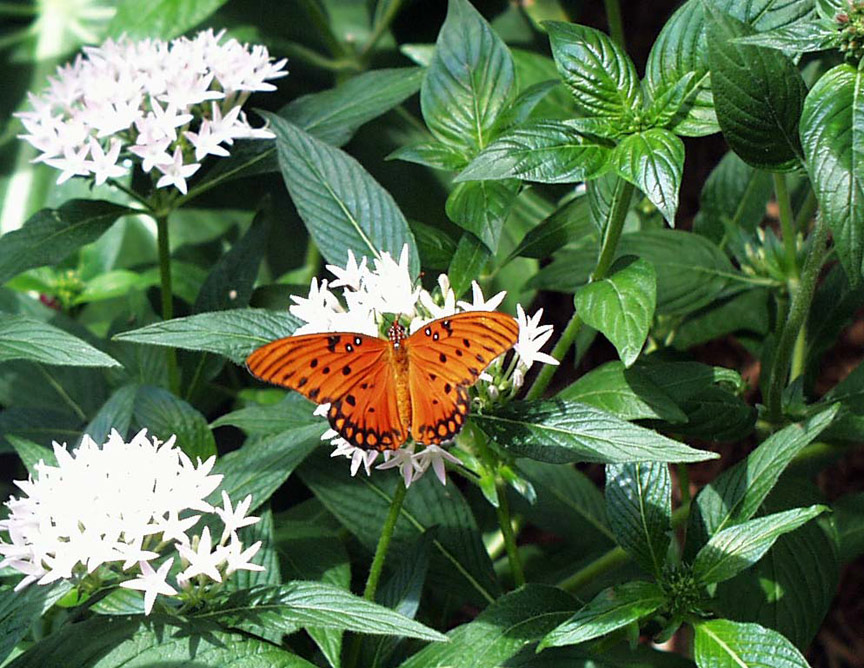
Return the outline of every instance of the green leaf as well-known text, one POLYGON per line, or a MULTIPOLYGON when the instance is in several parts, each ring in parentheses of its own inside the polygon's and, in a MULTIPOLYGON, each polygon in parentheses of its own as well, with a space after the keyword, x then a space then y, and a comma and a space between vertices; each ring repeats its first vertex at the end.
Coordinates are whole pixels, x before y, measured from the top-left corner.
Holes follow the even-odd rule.
POLYGON ((213 620, 225 625, 245 621, 265 629, 282 629, 289 634, 298 626, 307 626, 348 630, 366 634, 396 635, 430 641, 447 641, 446 636, 420 623, 377 604, 365 600, 340 587, 321 582, 303 581, 292 581, 276 587, 261 587, 240 591, 228 597, 222 605, 215 605, 194 617, 200 620, 213 620))
POLYGON ((655 128, 625 136, 612 152, 611 161, 618 175, 622 178, 638 187, 662 214, 670 226, 674 227, 684 163, 684 146, 682 141, 669 130, 655 128))
POLYGON ((653 98, 645 113, 647 127, 672 128, 680 122, 689 110, 689 106, 699 89, 701 80, 697 80, 695 72, 689 72, 667 88, 661 90, 653 91, 653 98))
POLYGON ((461 183, 452 191, 446 202, 446 212, 449 219, 481 240, 492 253, 497 251, 503 226, 509 214, 518 190, 518 182, 508 180, 500 182, 490 182, 480 181, 461 183))
POLYGON ((60 366, 95 367, 117 367, 122 366, 115 359, 80 339, 58 328, 27 316, 4 314, 0 322, 0 361, 25 360, 60 366))
POLYGON ((851 493, 841 497, 832 505, 834 512, 833 518, 837 528, 839 542, 840 558, 843 563, 848 563, 864 552, 864 493, 851 493))
MULTIPOLYGON (((701 236, 679 230, 655 229, 621 235, 616 256, 635 255, 648 261, 653 265, 657 275, 657 315, 683 315, 703 307, 734 286, 741 278, 723 252, 714 244, 701 236)), ((555 259, 527 283, 530 287, 575 293, 578 288, 586 283, 596 263, 596 249, 592 247, 575 250, 565 250, 556 255, 555 259)))
POLYGON ((650 615, 665 603, 666 597, 660 586, 653 582, 634 581, 605 589, 571 618, 544 637, 537 650, 549 647, 576 644, 599 637, 628 625, 650 615))
POLYGON ((544 183, 572 183, 594 179, 609 169, 608 158, 610 152, 609 147, 562 122, 550 120, 538 120, 510 130, 481 151, 459 175, 455 181, 490 180, 513 178, 544 183))
POLYGON ((579 290, 574 301, 578 314, 585 323, 604 334, 613 344, 625 366, 629 367, 636 361, 646 340, 653 319, 656 302, 656 274, 652 264, 642 259, 636 259, 603 280, 590 283, 579 290))
POLYGON ((726 236, 738 229, 753 233, 765 215, 765 208, 773 193, 773 183, 770 175, 763 171, 752 168, 730 151, 723 158, 710 174, 703 187, 700 197, 700 208, 693 224, 693 231, 710 239, 715 243, 721 244, 726 236))
POLYGON ((244 364, 247 356, 257 348, 276 339, 291 335, 301 321, 288 313, 263 309, 236 309, 228 311, 204 313, 157 323, 115 335, 113 340, 210 352, 225 356, 236 364, 244 364))
POLYGON ((427 269, 446 270, 455 254, 457 243, 449 234, 435 227, 414 221, 410 223, 417 245, 421 266, 427 269))
POLYGON ((229 425, 236 427, 251 435, 271 435, 297 427, 305 426, 313 422, 319 422, 318 418, 313 415, 314 405, 298 393, 290 392, 281 402, 265 405, 254 405, 239 409, 219 417, 211 424, 212 428, 229 425))
POLYGON ((703 584, 721 582, 735 576, 758 561, 771 547, 779 536, 794 530, 827 510, 826 506, 814 505, 807 508, 798 508, 769 515, 724 528, 715 533, 697 554, 693 562, 693 574, 703 584))
POLYGON ((647 572, 657 578, 661 578, 671 535, 671 479, 667 464, 654 462, 617 465, 606 465, 606 497, 609 522, 618 540, 619 545, 647 572))
POLYGON ((466 156, 456 148, 440 142, 429 142, 407 146, 397 149, 388 155, 387 159, 396 159, 423 165, 435 169, 450 171, 457 171, 463 168, 467 162, 466 156))
POLYGON ((639 79, 634 65, 624 50, 607 35, 595 29, 580 25, 553 21, 543 23, 549 35, 552 53, 561 76, 573 95, 579 114, 588 117, 602 117, 620 124, 642 106, 642 94, 639 79))
POLYGON ((119 217, 133 213, 131 209, 108 202, 96 200, 71 200, 56 209, 42 209, 29 218, 21 229, 5 233, 0 240, 0 285, 28 269, 49 265, 55 265, 81 247, 98 239, 119 217))
POLYGON ((473 156, 491 141, 500 116, 510 106, 516 95, 516 86, 513 60, 505 44, 492 30, 486 21, 467 0, 449 0, 447 16, 439 34, 433 57, 427 69, 421 89, 421 105, 423 117, 432 134, 440 141, 455 147, 466 156, 473 156))
POLYGON ((174 434, 177 438, 177 446, 194 460, 198 456, 202 461, 217 454, 215 440, 204 416, 188 403, 162 388, 151 386, 141 386, 136 393, 134 407, 134 418, 140 427, 148 429, 151 437, 156 437, 163 441, 167 440, 174 434))
POLYGON ((802 153, 798 133, 798 123, 807 89, 801 76, 791 59, 777 51, 740 43, 734 39, 756 32, 744 23, 719 12, 712 12, 708 31, 708 54, 715 108, 720 126, 729 145, 743 160, 755 167, 775 171, 790 171, 800 164, 802 153))
POLYGON ((214 472, 224 475, 220 488, 212 496, 211 502, 219 506, 220 490, 225 490, 232 499, 240 499, 250 494, 254 497, 250 512, 265 502, 321 442, 320 438, 325 426, 319 423, 293 429, 265 438, 251 439, 241 448, 225 455, 217 461, 214 472))
POLYGON ((9 434, 7 439, 24 466, 30 476, 36 476, 38 473, 36 465, 41 461, 50 466, 57 466, 56 456, 52 449, 29 440, 9 434))
POLYGON ((838 256, 852 284, 858 284, 864 269, 864 230, 858 221, 864 220, 864 171, 861 166, 864 161, 864 60, 858 69, 846 64, 837 65, 820 78, 808 94, 804 104, 800 127, 806 166, 820 205, 820 213, 831 229, 838 256))
POLYGON ((544 530, 553 533, 584 550, 588 546, 594 546, 605 551, 613 547, 615 538, 608 524, 605 501, 595 483, 583 473, 575 468, 525 459, 519 459, 517 468, 535 488, 537 499, 534 504, 525 504, 522 510, 527 520, 544 530))
POLYGON ((650 419, 657 419, 669 422, 687 422, 687 416, 661 387, 655 383, 637 367, 626 368, 621 361, 612 361, 589 371, 559 393, 557 397, 561 399, 577 401, 594 407, 625 420, 650 419))
POLYGON ((460 297, 468 288, 473 280, 478 278, 491 257, 491 253, 486 245, 473 234, 466 232, 461 236, 447 272, 456 298, 460 297))
POLYGON ((102 301, 123 296, 134 290, 143 290, 158 284, 157 275, 153 274, 141 274, 126 270, 113 270, 102 273, 87 281, 82 292, 75 297, 73 303, 77 305, 102 301))
POLYGON ((724 529, 746 521, 753 517, 777 482, 781 474, 797 454, 822 433, 838 413, 839 406, 835 405, 818 413, 803 423, 790 425, 770 436, 742 461, 724 472, 702 490, 696 498, 688 530, 688 547, 701 545, 711 536, 724 529))
POLYGON ((781 634, 756 624, 745 624, 723 619, 695 622, 694 657, 699 668, 760 668, 767 666, 774 668, 809 668, 809 664, 799 650, 781 634))
POLYGON ((257 214, 247 232, 212 266, 198 294, 193 307, 196 313, 246 307, 249 303, 260 264, 266 251, 270 233, 271 212, 268 210, 257 214))
POLYGON ((688 417, 686 423, 674 426, 674 431, 678 436, 700 438, 714 442, 729 442, 743 439, 752 432, 757 416, 757 410, 739 396, 722 387, 708 387, 703 388, 678 404, 688 417))
POLYGON ((736 43, 765 47, 779 50, 794 58, 806 53, 825 50, 838 46, 839 33, 835 22, 822 19, 809 17, 775 30, 768 31, 737 38, 736 43))
POLYGON ((719 300, 706 308, 689 315, 685 321, 676 328, 671 343, 677 350, 686 350, 694 346, 731 334, 742 331, 752 332, 761 335, 767 334, 770 328, 769 307, 770 291, 766 288, 751 289, 725 300, 719 300))
POLYGON ((313 664, 273 644, 244 635, 216 630, 211 626, 199 627, 192 623, 181 623, 174 617, 164 617, 154 614, 149 617, 97 616, 86 621, 66 625, 32 646, 8 665, 15 668, 43 668, 47 666, 62 666, 66 668, 107 668, 119 666, 191 665, 212 666, 266 666, 270 668, 315 668, 313 664))
MULTIPOLYGON (((437 590, 455 594, 459 600, 490 603, 500 591, 489 556, 483 545, 471 509, 457 488, 451 485, 443 486, 430 474, 411 485, 395 528, 388 559, 398 559, 413 546, 420 535, 434 526, 438 527, 433 542, 430 585, 437 590)), ((351 477, 347 461, 336 467, 333 460, 322 452, 321 456, 310 458, 300 471, 302 480, 322 503, 360 542, 371 553, 376 547, 379 534, 388 512, 398 476, 351 477)))
POLYGON ((280 115, 319 139, 338 148, 347 143, 359 127, 397 106, 419 90, 423 76, 421 67, 380 69, 365 72, 351 78, 332 89, 298 97, 279 111, 280 115))
POLYGON ((650 430, 631 424, 590 406, 560 399, 556 400, 525 402, 512 402, 492 414, 487 413, 471 416, 497 443, 513 454, 551 463, 585 462, 622 463, 640 461, 667 461, 680 462, 699 461, 715 458, 716 454, 693 449, 650 430))
POLYGON ((551 587, 535 584, 528 584, 517 590, 507 594, 490 605, 471 622, 462 625, 448 633, 448 643, 430 646, 411 656, 399 668, 425 668, 431 666, 458 666, 462 668, 496 668, 527 645, 540 639, 558 624, 571 615, 577 603, 565 592, 551 587))
POLYGON ((84 433, 90 436, 96 443, 103 443, 114 429, 125 438, 131 424, 138 387, 134 384, 129 384, 116 389, 85 428, 84 433))
POLYGON ((340 150, 325 143, 279 116, 267 114, 276 137, 280 168, 287 188, 300 215, 321 253, 329 263, 345 266, 349 248, 358 257, 378 257, 383 251, 398 259, 404 246, 408 247, 410 272, 415 276, 419 267, 415 243, 407 222, 392 196, 352 157, 340 150))
POLYGON ((61 581, 48 586, 36 586, 32 585, 22 591, 15 592, 12 587, 4 586, 0 589, 0 661, 5 661, 16 646, 25 636, 30 629, 32 624, 37 623, 42 614, 71 589, 71 585, 65 581, 61 581))
POLYGON ((510 254, 510 258, 519 256, 540 259, 547 257, 570 242, 592 235, 596 230, 591 219, 588 197, 582 196, 576 198, 557 209, 550 215, 527 232, 520 243, 510 254))
POLYGON ((203 22, 225 4, 226 0, 157 0, 143 7, 134 0, 119 0, 116 11, 109 27, 109 35, 116 38, 125 35, 134 38, 152 37, 166 40, 183 34, 203 22))

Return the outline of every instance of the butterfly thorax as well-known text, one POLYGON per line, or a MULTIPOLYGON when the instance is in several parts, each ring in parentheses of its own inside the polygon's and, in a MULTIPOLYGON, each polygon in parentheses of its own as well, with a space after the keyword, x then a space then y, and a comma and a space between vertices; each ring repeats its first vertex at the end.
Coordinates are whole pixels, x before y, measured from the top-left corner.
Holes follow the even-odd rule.
POLYGON ((388 339, 395 349, 401 348, 404 340, 408 338, 405 327, 400 324, 396 321, 388 330, 388 339))

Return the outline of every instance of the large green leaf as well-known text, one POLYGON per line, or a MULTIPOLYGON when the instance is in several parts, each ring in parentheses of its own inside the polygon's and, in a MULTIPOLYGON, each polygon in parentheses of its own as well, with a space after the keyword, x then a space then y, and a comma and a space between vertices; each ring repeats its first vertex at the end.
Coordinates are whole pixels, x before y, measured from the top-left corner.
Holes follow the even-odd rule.
POLYGON ((271 435, 318 421, 318 417, 313 415, 314 405, 297 392, 290 392, 279 403, 263 405, 251 405, 223 415, 216 419, 210 426, 215 427, 230 425, 239 428, 251 435, 271 435))
POLYGON ((257 348, 276 339, 291 335, 301 321, 289 313, 262 309, 236 309, 227 311, 204 313, 157 323, 115 335, 114 340, 216 353, 224 356, 237 364, 244 364, 246 357, 257 348))
POLYGON ((479 238, 492 253, 497 251, 503 227, 517 194, 519 184, 512 180, 497 182, 478 181, 461 183, 452 191, 446 202, 446 211, 448 218, 465 230, 479 238))
POLYGON ((676 329, 671 341, 672 345, 679 350, 686 350, 694 346, 738 332, 750 332, 760 335, 766 335, 770 328, 770 317, 769 300, 771 296, 770 290, 766 288, 754 288, 725 299, 718 300, 705 308, 690 314, 676 329))
POLYGON ((135 38, 149 37, 163 39, 169 39, 183 34, 201 23, 225 4, 226 0, 157 0, 144 6, 134 0, 120 0, 117 5, 115 14, 109 28, 110 35, 114 37, 125 35, 135 38))
POLYGON ((585 323, 604 334, 613 344, 625 366, 629 367, 636 361, 646 340, 653 319, 656 302, 656 275, 653 265, 643 259, 639 258, 619 269, 605 279, 590 283, 578 291, 575 298, 576 311, 585 323))
POLYGON ((591 219, 588 197, 580 196, 557 209, 546 218, 526 233, 519 245, 510 254, 510 258, 520 256, 541 259, 549 256, 570 242, 575 241, 594 234, 596 230, 591 219))
POLYGON ((821 77, 813 87, 805 100, 800 128, 806 166, 820 205, 820 214, 831 229, 836 250, 851 283, 856 284, 860 281, 864 262, 864 230, 861 223, 864 218, 864 112, 864 60, 857 69, 848 64, 838 65, 821 77))
POLYGON ((2 314, 0 321, 0 361, 19 360, 27 360, 51 365, 66 366, 101 367, 120 367, 120 363, 110 356, 78 338, 58 328, 27 316, 7 314, 2 314))
POLYGON ((639 79, 634 65, 625 51, 608 36, 598 30, 580 25, 551 21, 543 24, 549 35, 551 47, 560 75, 573 94, 577 110, 587 117, 599 117, 622 123, 642 107, 642 94, 639 79))
POLYGON ((735 153, 729 151, 712 171, 705 183, 701 192, 699 212, 694 220, 693 230, 719 244, 730 233, 738 229, 752 233, 764 217, 766 206, 773 192, 773 184, 770 175, 766 172, 752 168, 739 158, 735 153))
POLYGON ((744 624, 725 619, 706 620, 695 623, 694 657, 699 668, 810 668, 804 656, 783 636, 779 633, 756 624, 744 624))
POLYGON ((95 616, 84 622, 67 624, 31 647, 8 665, 15 668, 44 668, 48 666, 62 666, 66 668, 110 668, 118 666, 190 665, 213 666, 247 666, 251 668, 315 668, 313 664, 273 644, 243 634, 229 633, 215 629, 211 625, 198 627, 193 623, 180 622, 177 617, 161 617, 153 614, 146 620, 141 616, 112 616, 95 616))
MULTIPOLYGON (((421 534, 437 526, 433 544, 430 580, 434 589, 455 593, 460 599, 485 603, 491 602, 500 591, 491 561, 481 541, 479 531, 471 509, 457 488, 452 485, 443 486, 430 474, 411 485, 396 525, 388 559, 397 559, 413 545, 421 534)), ((370 552, 374 551, 392 499, 398 476, 377 471, 368 479, 360 472, 357 478, 351 478, 347 461, 334 465, 334 461, 324 454, 309 459, 300 472, 301 478, 323 504, 370 552)))
POLYGON ((612 361, 590 371, 559 392, 557 398, 577 401, 587 404, 625 420, 648 419, 658 419, 670 422, 687 422, 687 416, 664 390, 637 367, 626 368, 621 361, 612 361))
POLYGON ((742 461, 725 471, 699 493, 690 516, 690 526, 688 530, 688 549, 700 546, 711 536, 721 530, 748 520, 753 517, 777 482, 781 474, 796 455, 823 432, 837 414, 839 406, 834 406, 822 411, 803 423, 790 425, 769 437, 742 461))
POLYGON ((56 209, 42 209, 29 218, 21 229, 5 233, 0 240, 0 284, 5 283, 27 269, 56 264, 81 247, 98 239, 119 217, 133 213, 131 209, 108 202, 96 200, 71 200, 56 209))
POLYGON ((604 590, 571 618, 545 636, 538 648, 576 644, 599 637, 650 615, 665 603, 666 597, 661 587, 653 582, 634 581, 604 590))
POLYGON ((814 505, 807 508, 798 508, 769 515, 730 526, 715 533, 697 554, 693 562, 693 575, 704 584, 709 584, 730 579, 759 560, 771 547, 779 536, 794 530, 827 510, 826 506, 814 505))
POLYGON ((202 461, 216 454, 216 443, 205 417, 194 407, 163 388, 145 385, 138 388, 134 402, 134 418, 138 425, 149 430, 150 436, 158 438, 163 441, 176 434, 177 440, 176 445, 194 460, 199 457, 202 461))
POLYGON ((486 21, 467 0, 449 0, 447 16, 439 34, 433 58, 429 64, 421 89, 421 105, 423 116, 433 135, 440 141, 455 147, 466 156, 473 156, 491 141, 499 118, 514 100, 516 92, 515 75, 512 57, 503 41, 494 33, 486 21))
POLYGON ((26 635, 32 624, 37 623, 41 615, 62 596, 71 589, 71 585, 65 581, 61 581, 49 586, 32 585, 25 589, 17 592, 10 586, 3 586, 0 590, 0 661, 5 661, 15 647, 26 635))
MULTIPOLYGON (((663 315, 683 315, 705 306, 743 279, 720 249, 710 241, 698 235, 677 230, 655 229, 621 235, 616 256, 635 255, 652 263, 657 273, 657 313, 663 315)), ((533 287, 573 293, 587 281, 596 263, 596 250, 592 248, 561 251, 551 263, 528 282, 533 287)))
POLYGON ((452 288, 457 298, 461 296, 481 273, 491 256, 489 248, 471 232, 465 232, 461 237, 449 265, 448 272, 452 288))
POLYGON ((222 489, 236 500, 244 497, 248 494, 253 495, 253 504, 250 511, 267 501, 270 497, 316 447, 321 445, 321 436, 324 429, 324 424, 313 424, 303 427, 296 428, 264 438, 252 438, 242 447, 220 458, 213 471, 224 475, 220 488, 212 496, 211 502, 218 505, 222 489))
POLYGON ((615 148, 610 159, 620 177, 637 186, 662 214, 670 226, 674 227, 684 163, 684 146, 682 141, 669 130, 655 128, 625 136, 615 148))
POLYGON ((641 461, 666 461, 679 462, 700 461, 717 457, 714 453, 697 450, 667 438, 653 431, 627 422, 587 405, 561 399, 529 402, 513 402, 495 412, 471 416, 497 443, 515 455, 552 463, 575 462, 623 463, 641 461))
POLYGON ((562 122, 550 120, 537 120, 510 130, 481 151, 455 180, 463 181, 515 178, 545 183, 572 183, 591 180, 609 169, 608 158, 610 151, 608 146, 562 122))
POLYGON ((423 76, 422 68, 392 68, 368 71, 351 78, 332 89, 299 97, 280 110, 279 114, 324 142, 339 147, 347 143, 359 127, 399 104, 419 90, 423 76))
POLYGON ((286 186, 299 213, 324 258, 331 263, 345 266, 349 249, 358 257, 377 257, 383 251, 398 259, 407 244, 412 275, 416 275, 419 267, 415 241, 405 218, 391 195, 355 159, 339 149, 331 146, 279 116, 268 114, 276 140, 280 167, 286 186))
POLYGON ((789 171, 799 166, 802 155, 798 131, 798 124, 807 88, 792 60, 779 51, 740 43, 734 39, 756 32, 746 24, 720 12, 711 14, 708 32, 708 52, 715 108, 720 126, 729 145, 743 160, 755 167, 775 171, 789 171))
POLYGON ((298 626, 351 630, 359 633, 396 635, 431 641, 446 641, 446 636, 420 623, 382 606, 359 597, 340 587, 321 582, 305 581, 292 581, 276 587, 261 587, 240 591, 228 597, 222 605, 216 605, 196 615, 195 619, 216 621, 223 624, 232 624, 245 621, 265 629, 272 628, 282 629, 290 633, 298 626))
POLYGON ((500 598, 484 610, 472 621, 447 633, 449 642, 427 647, 400 664, 400 668, 418 668, 454 666, 461 668, 496 668, 528 644, 537 641, 557 625, 571 615, 576 606, 575 600, 563 591, 542 585, 529 584, 500 598))
POLYGON ((607 465, 605 490, 609 522, 619 543, 645 571, 657 578, 661 578, 670 542, 671 526, 671 479, 667 464, 653 462, 616 465, 607 465))

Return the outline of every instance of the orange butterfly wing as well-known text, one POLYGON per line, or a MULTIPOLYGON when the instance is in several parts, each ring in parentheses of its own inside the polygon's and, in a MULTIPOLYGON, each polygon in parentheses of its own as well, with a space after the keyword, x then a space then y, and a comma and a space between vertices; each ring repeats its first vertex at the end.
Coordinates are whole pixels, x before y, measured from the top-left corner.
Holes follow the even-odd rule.
POLYGON ((464 312, 433 321, 410 336, 405 342, 408 359, 408 384, 412 409, 411 422, 411 434, 415 441, 426 444, 439 444, 452 438, 461 430, 469 409, 468 388, 476 382, 480 374, 496 358, 511 348, 517 341, 519 328, 514 318, 501 312, 464 312))
POLYGON ((339 332, 291 336, 274 341, 255 350, 246 360, 249 371, 262 380, 295 390, 317 403, 331 403, 327 416, 332 427, 349 442, 360 447, 381 449, 398 448, 407 438, 407 429, 399 417, 395 372, 390 360, 388 341, 359 334, 339 332))

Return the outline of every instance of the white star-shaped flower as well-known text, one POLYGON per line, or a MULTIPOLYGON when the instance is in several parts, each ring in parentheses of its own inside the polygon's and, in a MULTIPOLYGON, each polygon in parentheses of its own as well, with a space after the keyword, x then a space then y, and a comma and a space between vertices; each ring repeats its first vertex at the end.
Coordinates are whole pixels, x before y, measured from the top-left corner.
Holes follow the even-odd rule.
POLYGON ((539 309, 533 316, 527 317, 520 303, 517 307, 517 319, 519 326, 519 333, 517 342, 514 347, 520 362, 526 371, 536 362, 540 362, 553 365, 558 365, 559 361, 540 350, 552 335, 553 325, 540 325, 543 309, 539 309))
POLYGON ((252 501, 252 495, 248 495, 237 505, 236 509, 232 509, 231 501, 227 493, 223 490, 221 494, 224 506, 221 508, 215 507, 214 511, 222 520, 225 526, 221 537, 220 542, 225 542, 229 535, 233 534, 242 527, 253 525, 260 521, 260 517, 250 516, 246 516, 252 501))
POLYGON ((263 566, 257 564, 251 563, 251 559, 256 555, 262 546, 262 542, 258 541, 245 550, 243 550, 243 545, 235 533, 233 533, 231 542, 227 545, 226 552, 226 577, 238 570, 244 570, 258 572, 262 572, 266 570, 263 566))
POLYGON ((187 194, 187 188, 186 179, 190 178, 202 166, 198 163, 184 164, 182 150, 178 146, 174 152, 172 162, 166 165, 157 163, 156 168, 164 174, 157 182, 157 188, 161 188, 173 185, 183 194, 187 194))
POLYGON ((462 462, 456 457, 437 445, 426 445, 422 451, 413 456, 416 461, 421 475, 415 475, 415 480, 421 476, 431 466, 436 476, 442 485, 446 485, 446 477, 445 460, 461 466, 462 462))
POLYGON ((127 168, 116 164, 121 147, 121 143, 117 138, 112 138, 107 154, 96 139, 91 137, 90 141, 91 159, 89 163, 89 167, 95 178, 95 185, 99 186, 103 184, 110 178, 115 178, 123 176, 127 173, 127 168))
POLYGON ((468 302, 460 300, 457 305, 464 311, 493 311, 497 309, 503 301, 506 296, 506 291, 502 291, 493 296, 489 300, 485 300, 481 289, 477 281, 472 281, 472 302, 468 302))
POLYGON ((177 549, 181 556, 189 565, 182 573, 183 579, 190 579, 197 575, 204 575, 217 582, 222 582, 222 576, 218 567, 225 562, 225 548, 219 545, 214 549, 211 535, 208 527, 206 526, 198 539, 197 548, 181 544, 177 544, 177 549))
POLYGON ((144 561, 140 562, 141 574, 135 579, 119 583, 121 587, 144 592, 145 614, 149 615, 152 610, 156 597, 160 594, 167 596, 175 596, 177 592, 166 580, 173 563, 173 558, 169 558, 155 571, 149 562, 144 561))

